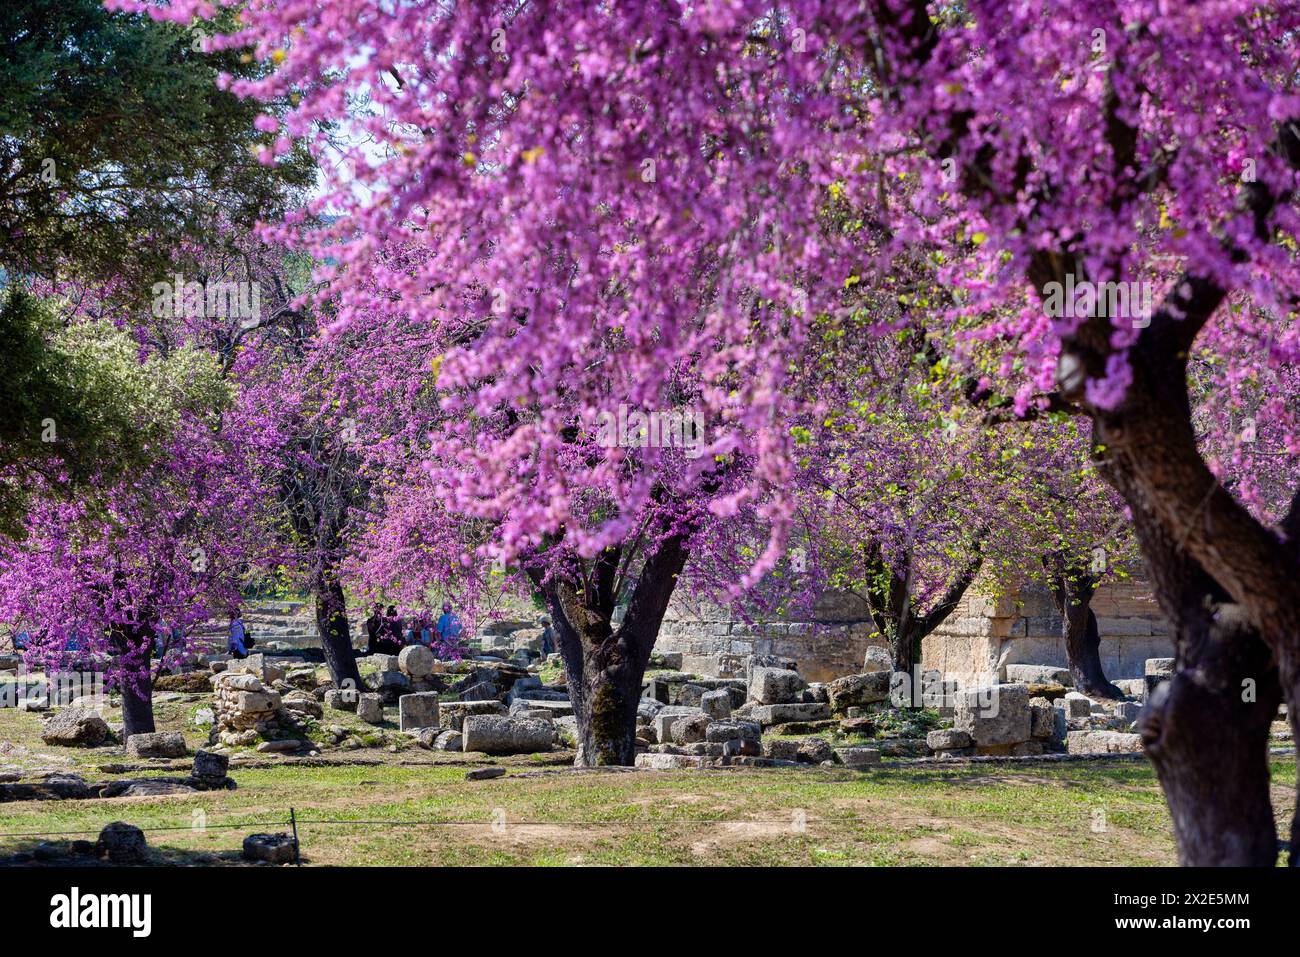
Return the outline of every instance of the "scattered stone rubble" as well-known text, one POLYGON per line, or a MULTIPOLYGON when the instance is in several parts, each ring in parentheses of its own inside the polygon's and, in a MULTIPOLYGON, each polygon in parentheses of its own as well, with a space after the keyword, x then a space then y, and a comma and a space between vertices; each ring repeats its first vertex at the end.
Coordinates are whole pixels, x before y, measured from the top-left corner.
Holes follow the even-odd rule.
MULTIPOLYGON (((1173 671, 1173 659, 1150 659, 1142 679, 1115 682, 1127 696, 1121 701, 1096 701, 1073 690, 1070 670, 1059 666, 1007 664, 984 685, 960 687, 937 672, 923 673, 918 698, 906 703, 900 696, 909 676, 895 674, 887 649, 868 647, 860 672, 824 682, 807 681, 794 659, 773 655, 752 655, 719 665, 717 678, 683 671, 681 654, 653 654, 637 713, 637 767, 673 768, 744 764, 763 766, 828 765, 867 769, 887 758, 939 759, 1139 753, 1142 742, 1134 727, 1144 701, 1173 671), (926 712, 896 708, 903 703, 925 706, 926 712)), ((529 622, 497 622, 478 637, 480 654, 463 661, 441 661, 425 646, 359 659, 367 687, 338 689, 319 677, 316 665, 280 665, 261 652, 241 661, 212 659, 208 671, 169 676, 168 686, 181 694, 212 687, 211 714, 195 721, 211 727, 211 744, 219 748, 252 747, 265 754, 311 747, 309 735, 330 711, 350 712, 391 743, 394 727, 422 748, 499 756, 578 748, 577 722, 563 679, 546 686, 537 672, 560 663, 558 654, 541 661, 542 629, 529 622)), ((45 720, 46 743, 92 747, 111 739, 112 731, 93 705, 78 701, 45 720)), ((133 736, 125 742, 128 755, 142 759, 184 757, 185 739, 176 732, 133 736)), ((370 737, 336 723, 321 731, 333 745, 375 746, 370 737)), ((76 792, 75 782, 28 782, 21 786, 76 792)))
POLYGON ((1120 686, 1129 697, 1119 701, 1098 701, 1072 690, 1069 669, 1051 666, 1009 665, 1002 680, 962 689, 933 671, 922 676, 923 704, 951 721, 951 726, 931 730, 921 739, 876 732, 896 702, 902 676, 890 672, 886 653, 872 648, 864 664, 866 670, 822 684, 804 681, 793 661, 754 657, 747 667, 743 701, 735 700, 742 686, 734 679, 710 679, 679 673, 661 673, 651 676, 638 715, 638 767, 657 769, 707 766, 711 764, 838 764, 848 767, 871 767, 885 758, 1031 757, 1046 754, 1140 754, 1141 738, 1134 729, 1144 699, 1154 685, 1170 676, 1171 662, 1150 661, 1146 680, 1120 686), (836 741, 848 735, 869 737, 867 743, 836 747, 836 741))

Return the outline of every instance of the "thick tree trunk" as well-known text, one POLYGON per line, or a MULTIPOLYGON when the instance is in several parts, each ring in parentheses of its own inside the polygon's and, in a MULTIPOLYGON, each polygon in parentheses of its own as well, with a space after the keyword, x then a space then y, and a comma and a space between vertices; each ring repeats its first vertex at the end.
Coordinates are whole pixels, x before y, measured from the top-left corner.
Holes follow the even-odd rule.
MULTIPOLYGON (((1280 530, 1263 525, 1219 482, 1202 457, 1192 422, 1186 367, 1199 333, 1232 292, 1217 277, 1187 273, 1179 277, 1125 356, 1133 377, 1120 404, 1110 409, 1088 402, 1086 380, 1106 378, 1117 349, 1111 320, 1090 318, 1065 337, 1057 375, 1061 400, 1090 414, 1104 472, 1130 505, 1162 606, 1176 630, 1179 672, 1144 714, 1144 737, 1169 801, 1182 860, 1188 864, 1272 864, 1276 853, 1268 839, 1274 830, 1267 789, 1267 729, 1278 703, 1277 685, 1285 692, 1294 729, 1300 732, 1300 551, 1300 489, 1280 530)), ((1276 231, 1275 210, 1295 197, 1256 181, 1244 185, 1239 195, 1241 212, 1252 219, 1222 229, 1225 251, 1244 264, 1251 254, 1236 244, 1237 228, 1252 225, 1257 239, 1268 240, 1276 231)), ((1145 190, 1135 149, 1140 137, 1124 118, 1118 94, 1108 106, 1107 136, 1120 179, 1116 202, 1145 190)), ((1085 244, 1037 253, 1028 277, 1040 291, 1089 258, 1085 244)), ((938 44, 921 0, 913 0, 909 19, 887 19, 884 26, 909 38, 915 63, 925 63, 938 44)), ((1300 123, 1289 121, 1277 125, 1276 154, 1294 170, 1300 170, 1300 123)), ((960 133, 959 124, 930 151, 938 159, 954 152, 960 133)), ((985 193, 989 180, 968 176, 958 186, 963 192, 985 193)), ((1293 810, 1291 865, 1300 861, 1293 839, 1300 834, 1300 821, 1293 810)))
MULTIPOLYGON (((1209 470, 1197 447, 1186 380, 1186 362, 1197 333, 1226 295, 1210 281, 1188 276, 1178 282, 1131 352, 1133 379, 1117 409, 1090 408, 1101 472, 1126 500, 1163 609, 1170 620, 1177 644, 1178 674, 1148 705, 1141 724, 1147 752, 1155 765, 1173 818, 1180 859, 1185 865, 1274 865, 1276 858, 1276 832, 1269 795, 1268 730, 1284 688, 1300 689, 1295 648, 1300 631, 1300 600, 1294 555, 1288 555, 1276 532, 1258 523, 1223 487, 1209 470)), ((1089 320, 1067 343, 1061 367, 1100 376, 1111 350, 1109 322, 1089 320)), ((1086 404, 1081 375, 1059 374, 1065 400, 1086 404)), ((1062 263, 1046 260, 1034 280, 1038 284, 1062 263)))
POLYGON ((621 623, 616 630, 611 624, 617 596, 615 584, 621 551, 613 548, 595 560, 590 586, 580 591, 570 581, 557 581, 544 588, 554 621, 578 729, 579 746, 575 766, 633 765, 635 757, 636 718, 644 673, 661 623, 687 555, 683 537, 674 535, 664 539, 646 560, 621 623))
POLYGON ((633 765, 635 757, 636 716, 646 664, 633 648, 618 640, 611 640, 584 648, 581 680, 583 708, 578 722, 579 740, 579 760, 574 762, 583 766, 633 765))
POLYGON ((949 583, 946 591, 928 613, 921 614, 914 608, 909 569, 907 575, 892 575, 890 594, 877 597, 877 607, 888 607, 888 614, 876 616, 877 627, 887 626, 892 619, 894 631, 890 643, 894 672, 908 675, 908 681, 916 686, 908 697, 913 706, 922 700, 918 667, 923 659, 923 641, 953 611, 977 576, 982 565, 982 555, 977 550, 967 564, 949 583))
POLYGON ((337 688, 362 689, 362 681, 352 646, 344 592, 342 586, 332 575, 321 574, 315 584, 315 611, 322 647, 331 678, 337 688))
POLYGON ((152 706, 151 683, 147 677, 136 676, 124 680, 122 686, 123 740, 135 734, 155 732, 156 728, 152 706))
POLYGON ((914 671, 920 657, 920 648, 921 640, 915 636, 910 628, 898 628, 891 642, 891 653, 893 657, 893 667, 895 672, 906 674, 911 679, 915 678, 914 671))
POLYGON ((1174 631, 1178 669, 1172 679, 1156 688, 1138 723, 1147 754, 1155 766, 1171 815, 1181 864, 1188 866, 1275 866, 1278 842, 1269 790, 1268 731, 1282 694, 1270 651, 1226 594, 1146 513, 1135 513, 1135 525, 1157 587, 1157 595, 1174 631))
POLYGON ((1053 600, 1062 618, 1062 635, 1066 650, 1067 662, 1076 690, 1093 697, 1123 699, 1123 693, 1106 678, 1100 657, 1100 636, 1096 617, 1091 608, 1091 602, 1098 582, 1085 568, 1071 567, 1060 552, 1044 558, 1050 574, 1053 600))

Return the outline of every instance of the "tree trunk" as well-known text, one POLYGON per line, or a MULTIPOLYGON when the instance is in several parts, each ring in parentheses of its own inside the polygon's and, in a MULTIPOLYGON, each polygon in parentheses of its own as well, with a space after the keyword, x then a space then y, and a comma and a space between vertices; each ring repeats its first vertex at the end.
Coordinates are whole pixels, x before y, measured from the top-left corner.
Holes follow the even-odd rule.
POLYGON ((133 734, 154 733, 156 728, 152 705, 152 633, 148 630, 131 627, 114 630, 112 645, 122 667, 120 686, 123 720, 123 742, 133 734))
MULTIPOLYGON (((1211 278, 1187 273, 1178 280, 1128 353, 1133 376, 1120 405, 1109 409, 1088 405, 1083 383, 1087 376, 1102 376, 1113 350, 1110 321, 1090 318, 1065 342, 1061 361, 1063 398, 1082 404, 1092 417, 1102 472, 1128 503, 1161 603, 1177 633, 1180 674, 1150 707, 1143 731, 1173 815, 1181 860, 1189 864, 1274 864, 1275 830, 1268 794, 1267 733, 1279 700, 1274 685, 1286 690, 1291 711, 1300 708, 1300 588, 1296 554, 1278 531, 1259 522, 1212 474, 1197 445, 1187 381, 1187 362, 1198 334, 1229 294, 1211 278), (1254 699, 1242 701, 1245 682, 1253 683, 1254 699)), ((1062 262, 1047 256, 1032 278, 1040 286, 1062 262)), ((1300 830, 1293 812, 1292 832, 1300 830)))
POLYGON ((579 746, 574 766, 633 765, 635 757, 636 716, 646 666, 675 585, 688 554, 682 535, 670 535, 647 557, 619 628, 612 628, 617 574, 622 549, 609 549, 595 560, 591 584, 579 591, 570 580, 557 580, 544 588, 556 628, 578 730, 579 746))
POLYGON ((363 685, 352 646, 344 592, 342 586, 333 575, 322 573, 315 583, 315 607, 317 623, 326 662, 335 687, 361 689, 363 685))
POLYGON ((1057 552, 1044 558, 1050 574, 1052 594, 1056 607, 1062 618, 1062 633, 1068 663, 1075 689, 1092 697, 1123 699, 1123 693, 1106 678, 1099 654, 1100 636, 1096 617, 1090 606, 1098 580, 1084 568, 1070 566, 1062 553, 1057 552))
POLYGON ((123 740, 135 734, 155 732, 156 728, 152 706, 151 689, 151 681, 145 676, 129 676, 123 680, 122 686, 123 740))
POLYGON ((578 720, 579 745, 577 766, 633 765, 635 757, 636 716, 646 664, 627 643, 616 638, 602 643, 585 645, 583 653, 581 683, 582 713, 578 720))
POLYGON ((1275 866, 1277 855, 1277 836, 1269 789, 1268 730, 1282 697, 1277 672, 1268 648, 1220 586, 1147 515, 1135 513, 1135 525, 1157 587, 1157 595, 1175 633, 1177 671, 1172 679, 1157 687, 1138 722, 1147 755, 1155 766, 1171 814, 1180 861, 1185 866, 1275 866))
POLYGON ((877 598, 878 607, 884 602, 889 614, 876 617, 877 628, 891 620, 895 623, 890 643, 894 672, 906 674, 911 690, 908 707, 919 707, 923 697, 918 667, 923 657, 923 641, 956 607, 977 576, 982 565, 982 554, 977 548, 965 567, 949 582, 945 592, 928 613, 920 614, 914 606, 911 585, 910 555, 907 560, 908 570, 906 575, 892 574, 889 594, 877 598))
POLYGON ((895 631, 891 645, 891 653, 893 657, 893 668, 896 673, 902 673, 908 675, 910 680, 915 680, 914 669, 920 658, 920 649, 921 639, 913 634, 911 628, 899 627, 895 631))
MULTIPOLYGON (((1300 560, 1295 544, 1300 527, 1300 489, 1280 531, 1259 521, 1221 484, 1201 455, 1192 421, 1186 366, 1200 332, 1232 292, 1218 278, 1189 271, 1178 278, 1133 345, 1123 346, 1132 378, 1120 403, 1111 409, 1089 401, 1085 383, 1108 376, 1111 361, 1119 352, 1111 319, 1093 316, 1064 337, 1058 368, 1060 399, 1089 413, 1103 472, 1129 504, 1162 607, 1176 632, 1179 671, 1143 713, 1143 733, 1172 813, 1183 864, 1273 864, 1275 828, 1268 800, 1267 732, 1279 700, 1278 685, 1285 691, 1293 728, 1300 732, 1300 560)), ((1108 108, 1107 139, 1120 175, 1116 201, 1146 188, 1138 182, 1137 135, 1117 109, 1108 108)), ((1240 210, 1252 218, 1256 238, 1267 239, 1276 232, 1275 209, 1294 200, 1292 191, 1276 192, 1261 182, 1251 182, 1239 192, 1240 210)), ((1088 259, 1086 243, 1038 251, 1027 276, 1038 290, 1064 280, 1066 270, 1088 259)), ((909 39, 915 68, 931 56, 939 43, 925 16, 926 4, 914 0, 908 18, 888 18, 883 25, 909 39)), ((1293 170, 1300 170, 1300 123, 1290 120, 1277 123, 1276 155, 1293 170)), ((962 127, 958 124, 929 150, 941 159, 955 151, 962 127)), ((1234 229, 1224 229, 1222 242, 1235 261, 1248 262, 1251 253, 1235 244, 1234 229)), ((1291 865, 1299 862, 1300 817, 1293 808, 1291 865)), ((994 200, 984 179, 976 190, 994 200)), ((976 180, 973 176, 957 185, 963 192, 976 180)))

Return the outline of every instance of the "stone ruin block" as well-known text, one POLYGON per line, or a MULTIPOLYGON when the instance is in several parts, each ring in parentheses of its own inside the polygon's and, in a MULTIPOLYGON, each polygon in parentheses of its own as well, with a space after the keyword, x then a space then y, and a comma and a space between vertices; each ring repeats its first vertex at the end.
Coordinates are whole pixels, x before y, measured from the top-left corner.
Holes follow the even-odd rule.
POLYGON ((1038 740, 1050 740, 1055 738, 1056 718, 1056 710, 1049 699, 1041 697, 1036 697, 1031 699, 1029 703, 1031 715, 1031 738, 1038 740))
POLYGON ((1069 687, 1073 685, 1073 679, 1068 668, 1062 668, 1054 666, 1029 664, 1007 664, 1006 668, 1007 682, 1020 683, 1031 685, 1040 684, 1059 684, 1069 687))
POLYGON ((753 669, 762 667, 775 668, 783 670, 798 670, 797 660, 792 657, 773 654, 750 655, 745 661, 745 677, 748 682, 752 677, 753 669))
POLYGON ((727 687, 706 692, 701 696, 700 707, 711 719, 724 719, 730 716, 732 711, 732 693, 727 687))
POLYGON ((678 754, 654 753, 643 753, 635 755, 634 766, 641 769, 660 770, 670 770, 703 767, 707 759, 701 756, 678 754))
POLYGON ((926 737, 926 744, 928 748, 936 752, 947 752, 956 751, 968 748, 973 745, 972 737, 967 731, 955 729, 940 729, 929 732, 926 737))
POLYGON ((94 747, 103 744, 110 736, 110 730, 107 724, 99 714, 89 709, 68 707, 43 720, 41 736, 44 743, 51 746, 94 747))
POLYGON ((187 748, 182 733, 170 732, 140 733, 132 735, 127 739, 126 746, 128 755, 139 758, 177 758, 186 756, 187 748))
POLYGON ((1114 704, 1114 713, 1116 717, 1126 725, 1131 725, 1138 720, 1142 710, 1142 706, 1136 702, 1126 701, 1121 701, 1114 704))
POLYGON ((864 659, 863 668, 863 673, 893 672, 893 659, 888 649, 874 645, 867 648, 864 659))
POLYGON ((1065 697, 1058 700, 1057 706, 1063 710, 1067 718, 1087 717, 1092 712, 1093 700, 1082 694, 1077 692, 1070 692, 1065 697))
POLYGON ((412 679, 421 679, 426 678, 433 673, 436 659, 431 650, 423 645, 412 645, 403 649, 398 656, 398 666, 400 671, 412 679))
POLYGON ((878 765, 882 762, 881 750, 875 748, 861 747, 846 747, 835 749, 834 753, 839 762, 848 768, 857 768, 878 765))
POLYGON ((838 712, 846 711, 850 707, 863 707, 885 701, 889 698, 892 679, 892 672, 880 671, 847 676, 833 680, 825 686, 827 698, 831 710, 838 712))
POLYGON ((383 699, 379 694, 371 693, 363 693, 358 696, 357 709, 357 715, 360 720, 370 724, 380 724, 383 720, 383 699))
POLYGON ((706 732, 711 722, 710 717, 702 712, 694 714, 680 717, 673 721, 671 728, 671 739, 674 744, 681 745, 706 741, 706 732))
POLYGON ((507 708, 503 703, 495 699, 478 701, 440 702, 440 718, 443 726, 458 731, 462 729, 463 722, 466 717, 472 715, 503 716, 507 715, 507 708))
POLYGON ((801 701, 803 692, 807 687, 807 682, 795 670, 769 667, 754 667, 751 672, 748 687, 748 697, 762 705, 786 704, 801 701))
POLYGON ((1145 689, 1144 700, 1149 701, 1152 693, 1158 685, 1173 677, 1175 666, 1175 658, 1150 658, 1145 661, 1144 668, 1144 679, 1145 689))
POLYGON ((399 699, 399 722, 400 730, 405 731, 417 729, 439 727, 439 702, 437 693, 427 692, 404 695, 399 699))
POLYGON ((676 706, 665 706, 656 713, 652 721, 656 742, 666 743, 672 740, 672 729, 675 722, 683 717, 692 717, 703 714, 699 709, 676 706))
POLYGON ((967 732, 977 747, 1011 745, 1031 740, 1031 717, 1028 688, 1024 685, 1007 683, 959 691, 956 696, 954 722, 957 729, 967 732))
POLYGON ((680 671, 683 666, 683 656, 681 652, 667 652, 653 651, 649 657, 648 668, 680 671))
POLYGON ((1066 744, 1067 752, 1071 754, 1131 753, 1141 753, 1143 749, 1141 734, 1112 731, 1070 731, 1067 735, 1066 744))
POLYGON ((354 712, 356 711, 359 692, 355 689, 330 689, 325 692, 324 703, 325 707, 335 710, 354 712))
POLYGON ((831 714, 829 706, 821 703, 788 703, 782 704, 755 706, 750 713, 750 717, 758 722, 764 727, 798 721, 830 720, 831 714))

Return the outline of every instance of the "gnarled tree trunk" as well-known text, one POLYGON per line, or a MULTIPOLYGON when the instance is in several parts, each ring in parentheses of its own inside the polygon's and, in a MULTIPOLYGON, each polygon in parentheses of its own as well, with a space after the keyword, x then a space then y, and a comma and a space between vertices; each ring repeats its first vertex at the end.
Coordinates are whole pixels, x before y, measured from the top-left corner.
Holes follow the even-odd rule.
MULTIPOLYGON (((1057 377, 1064 398, 1090 413, 1099 448, 1104 450, 1103 472, 1128 502, 1164 608, 1178 635, 1180 672, 1149 709, 1144 733, 1173 814, 1183 862, 1272 865, 1276 855, 1267 786, 1266 732, 1277 711, 1277 684, 1287 699, 1293 727, 1300 727, 1300 556, 1295 544, 1300 527, 1300 489, 1280 529, 1264 525, 1227 491, 1201 455, 1192 421, 1186 364, 1199 334, 1230 294, 1217 277, 1187 273, 1179 277, 1128 353, 1133 378, 1119 404, 1107 409, 1088 402, 1085 379, 1103 377, 1115 349, 1111 321, 1092 317, 1064 341, 1057 377)), ((1272 235, 1274 207, 1291 199, 1255 182, 1243 186, 1241 207, 1259 238, 1272 235)), ((1132 132, 1115 110, 1112 143, 1117 168, 1137 175, 1132 132)), ((1278 125, 1278 154, 1294 169, 1300 169, 1300 124, 1289 122, 1278 125)), ((1070 257, 1045 252, 1030 271, 1038 288, 1062 276, 1070 257)), ((1245 257, 1229 233, 1223 240, 1230 254, 1245 257)), ((1293 807, 1292 838, 1300 832, 1293 807)), ((1293 840, 1292 867, 1300 862, 1293 840)))
POLYGON ((579 744, 576 766, 633 765, 635 757, 636 716, 646 666, 675 585, 688 556, 683 536, 671 535, 663 539, 645 561, 621 624, 615 629, 612 620, 618 596, 617 578, 623 550, 609 548, 594 561, 589 585, 580 589, 568 578, 546 584, 543 589, 554 620, 578 729, 579 744))
POLYGON ((1089 696, 1116 699, 1124 697, 1121 691, 1106 678, 1099 654, 1100 638, 1096 616, 1090 607, 1098 580, 1087 569, 1070 565, 1061 552, 1055 552, 1043 558, 1050 577, 1053 600, 1062 618, 1062 635, 1066 650, 1067 662, 1076 689, 1089 696))
POLYGON ((1269 790, 1268 732, 1282 695, 1270 651, 1222 589, 1147 516, 1137 519, 1137 529, 1156 583, 1161 605, 1174 629, 1178 667, 1173 678, 1157 687, 1143 713, 1139 725, 1147 754, 1155 766, 1171 815, 1181 864, 1192 866, 1274 866, 1277 856, 1277 837, 1269 790))
MULTIPOLYGON (((1180 857, 1185 864, 1274 864, 1276 850, 1269 841, 1274 828, 1267 792, 1267 729, 1276 712, 1279 685, 1286 698, 1293 730, 1300 732, 1300 488, 1296 491, 1289 514, 1276 529, 1261 522, 1225 489, 1202 457, 1192 423, 1186 366, 1199 333, 1231 293, 1218 276, 1188 272, 1179 276, 1124 357, 1133 377, 1119 403, 1109 408, 1088 399, 1087 381, 1107 378, 1119 349, 1110 318, 1093 316, 1064 336, 1057 374, 1060 406, 1076 408, 1092 417, 1103 473, 1130 506, 1162 608, 1171 619, 1178 646, 1178 673, 1147 707, 1142 731, 1173 814, 1180 857)), ((1139 133, 1129 122, 1119 90, 1107 97, 1106 135, 1117 179, 1112 202, 1128 203, 1154 187, 1138 154, 1139 133)), ((1238 245, 1241 227, 1253 228, 1256 239, 1269 242, 1277 233, 1276 207, 1294 202, 1294 194, 1253 179, 1240 188, 1241 220, 1219 230, 1224 249, 1236 262, 1248 263, 1252 251, 1238 245)), ((930 59, 939 42, 923 0, 912 0, 905 16, 883 15, 882 27, 909 42, 914 67, 930 59)), ((1077 237, 1062 248, 1040 250, 1027 273, 1040 292, 1089 260, 1089 246, 1077 237)), ((1293 118, 1277 124, 1276 155, 1293 170, 1300 170, 1300 122, 1293 118)), ((958 190, 994 203, 1005 201, 973 164, 958 183, 958 190)), ((967 117, 959 115, 946 136, 938 137, 929 150, 936 159, 956 155, 967 117)), ((1291 866, 1300 865, 1300 818, 1293 809, 1291 866)), ((1126 280, 1119 263, 1101 279, 1126 280)), ((905 75, 898 64, 887 65, 885 79, 905 75)))
MULTIPOLYGON (((1190 865, 1273 865, 1276 860, 1276 832, 1269 795, 1268 732, 1284 690, 1293 708, 1300 704, 1300 675, 1295 647, 1300 630, 1297 564, 1275 535, 1247 513, 1213 477, 1196 447, 1186 382, 1186 358, 1196 331, 1222 299, 1222 292, 1196 279, 1178 283, 1168 302, 1143 331, 1132 358, 1135 379, 1117 410, 1092 410, 1098 443, 1106 450, 1101 472, 1130 504, 1138 537, 1177 642, 1178 673, 1150 704, 1142 723, 1147 752, 1155 765, 1171 811, 1181 862, 1190 865)), ((1082 348, 1088 368, 1095 360, 1096 330, 1087 328, 1082 348)))

